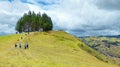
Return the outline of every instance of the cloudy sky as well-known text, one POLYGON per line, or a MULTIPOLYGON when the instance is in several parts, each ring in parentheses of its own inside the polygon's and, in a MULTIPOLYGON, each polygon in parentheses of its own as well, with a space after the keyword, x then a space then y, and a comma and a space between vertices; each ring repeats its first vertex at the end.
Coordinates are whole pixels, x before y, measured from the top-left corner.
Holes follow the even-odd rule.
POLYGON ((18 19, 25 13, 29 11, 29 10, 34 11, 37 13, 39 12, 44 13, 44 12, 48 14, 52 19, 53 21, 55 31, 56 30, 61 29, 59 30, 63 30, 74 35, 81 36, 86 36, 103 35, 119 35, 120 33, 120 0, 0 0, 0 34, 8 34, 15 33, 15 25, 18 19))

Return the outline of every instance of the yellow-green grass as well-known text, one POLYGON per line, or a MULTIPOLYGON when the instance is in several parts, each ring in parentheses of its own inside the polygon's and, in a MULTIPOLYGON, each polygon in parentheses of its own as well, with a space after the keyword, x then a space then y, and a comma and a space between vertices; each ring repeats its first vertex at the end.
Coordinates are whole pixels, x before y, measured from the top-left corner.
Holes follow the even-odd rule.
POLYGON ((0 67, 119 67, 114 65, 106 63, 98 59, 92 55, 81 48, 80 47, 78 44, 80 44, 84 45, 81 41, 70 35, 64 32, 60 31, 52 31, 48 32, 34 32, 27 36, 24 34, 18 34, 6 36, 1 36, 0 39, 0 67), (20 44, 18 43, 22 43, 22 48, 15 48, 14 45, 15 43, 20 44), (23 45, 26 43, 27 41, 29 44, 29 49, 24 49, 23 45), (21 35, 23 38, 24 39, 20 39, 21 35), (19 42, 16 41, 19 39, 19 42))

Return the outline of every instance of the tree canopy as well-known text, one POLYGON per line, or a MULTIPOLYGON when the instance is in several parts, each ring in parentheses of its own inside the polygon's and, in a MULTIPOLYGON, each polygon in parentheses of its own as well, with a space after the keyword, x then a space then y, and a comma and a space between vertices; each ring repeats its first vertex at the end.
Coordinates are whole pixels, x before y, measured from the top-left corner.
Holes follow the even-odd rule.
POLYGON ((47 31, 52 30, 53 26, 53 24, 51 18, 45 13, 44 12, 41 16, 41 13, 37 13, 37 14, 33 11, 34 12, 29 11, 28 13, 24 13, 24 15, 17 21, 15 29, 17 29, 15 30, 21 33, 22 32, 27 32, 40 31, 42 28, 43 31, 47 31))

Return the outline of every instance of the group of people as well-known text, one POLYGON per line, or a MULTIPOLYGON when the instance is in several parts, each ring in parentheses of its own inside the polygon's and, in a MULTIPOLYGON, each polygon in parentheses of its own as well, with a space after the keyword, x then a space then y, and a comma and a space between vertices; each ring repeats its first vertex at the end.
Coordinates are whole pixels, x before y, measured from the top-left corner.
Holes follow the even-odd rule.
MULTIPOLYGON (((16 45, 18 44, 15 44, 15 48, 22 48, 22 44, 20 43, 21 44, 16 45)), ((24 46, 24 49, 28 49, 29 48, 29 44, 27 42, 24 46)))
MULTIPOLYGON (((16 44, 15 42, 15 48, 20 48, 24 47, 24 49, 28 49, 29 48, 29 44, 27 43, 26 42, 23 46, 22 43, 16 44)), ((18 42, 20 42, 19 38, 17 41, 18 42)), ((21 41, 23 38, 24 37, 21 37, 21 41)))

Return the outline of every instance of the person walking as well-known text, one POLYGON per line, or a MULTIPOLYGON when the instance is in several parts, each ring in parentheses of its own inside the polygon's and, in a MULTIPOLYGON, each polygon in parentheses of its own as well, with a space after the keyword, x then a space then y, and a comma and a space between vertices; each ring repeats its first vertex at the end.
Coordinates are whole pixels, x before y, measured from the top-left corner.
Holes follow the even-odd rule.
POLYGON ((28 49, 29 48, 29 44, 27 42, 24 46, 24 49, 28 49))
POLYGON ((29 48, 29 44, 27 42, 26 46, 27 50, 29 48))
POLYGON ((15 48, 17 48, 17 44, 15 42, 15 48))
POLYGON ((20 42, 19 47, 20 48, 22 48, 22 44, 20 42))

